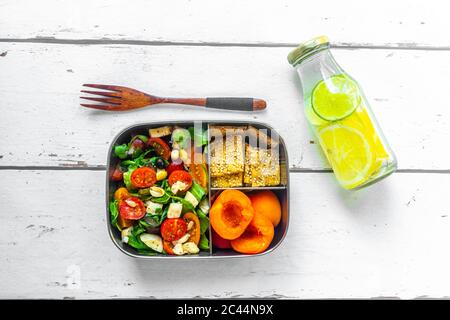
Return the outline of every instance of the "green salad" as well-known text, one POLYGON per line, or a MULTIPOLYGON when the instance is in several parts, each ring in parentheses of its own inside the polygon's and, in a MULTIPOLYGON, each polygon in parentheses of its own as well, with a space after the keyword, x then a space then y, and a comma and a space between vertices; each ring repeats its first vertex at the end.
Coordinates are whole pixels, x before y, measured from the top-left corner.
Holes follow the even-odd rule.
POLYGON ((202 250, 209 250, 209 217, 208 173, 206 157, 207 132, 194 127, 188 128, 166 126, 158 128, 150 128, 147 135, 133 135, 128 143, 114 146, 114 157, 118 158, 118 164, 111 173, 111 180, 115 182, 114 198, 109 203, 110 220, 113 227, 120 231, 122 242, 136 250, 139 254, 150 255, 166 254, 171 255, 197 254, 202 250))

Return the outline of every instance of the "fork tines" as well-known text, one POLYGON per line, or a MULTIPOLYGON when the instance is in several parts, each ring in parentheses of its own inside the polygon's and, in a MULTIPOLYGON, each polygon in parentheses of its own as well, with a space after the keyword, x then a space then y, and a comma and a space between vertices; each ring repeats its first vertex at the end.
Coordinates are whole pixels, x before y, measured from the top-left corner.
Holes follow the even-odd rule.
POLYGON ((89 94, 102 96, 106 98, 92 97, 88 97, 82 96, 79 98, 104 103, 104 105, 94 104, 80 104, 84 107, 102 110, 113 110, 117 109, 121 104, 121 87, 117 86, 96 84, 83 84, 83 86, 88 87, 99 89, 110 90, 108 91, 101 91, 81 90, 81 92, 89 94))

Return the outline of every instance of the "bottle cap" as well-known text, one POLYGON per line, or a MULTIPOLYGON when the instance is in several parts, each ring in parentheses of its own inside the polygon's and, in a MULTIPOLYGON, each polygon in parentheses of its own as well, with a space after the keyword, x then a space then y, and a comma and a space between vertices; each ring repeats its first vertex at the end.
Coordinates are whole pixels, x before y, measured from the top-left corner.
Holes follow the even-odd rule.
POLYGON ((312 39, 302 43, 299 46, 289 53, 287 59, 291 65, 295 66, 305 59, 305 58, 318 51, 325 48, 329 47, 329 40, 327 36, 319 36, 312 39))

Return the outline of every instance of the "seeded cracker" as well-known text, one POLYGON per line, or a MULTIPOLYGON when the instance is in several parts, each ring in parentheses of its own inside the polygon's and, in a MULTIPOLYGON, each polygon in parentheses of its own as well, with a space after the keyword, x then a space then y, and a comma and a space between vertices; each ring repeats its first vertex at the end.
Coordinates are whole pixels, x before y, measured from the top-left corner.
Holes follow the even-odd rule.
POLYGON ((270 149, 266 150, 255 148, 249 145, 246 145, 246 163, 244 179, 244 183, 249 186, 255 187, 268 186, 275 186, 280 184, 280 167, 278 154, 272 153, 270 149))
POLYGON ((241 135, 237 135, 226 136, 225 141, 216 140, 210 145, 211 149, 211 178, 219 177, 227 175, 242 174, 244 170, 244 152, 243 139, 241 135))

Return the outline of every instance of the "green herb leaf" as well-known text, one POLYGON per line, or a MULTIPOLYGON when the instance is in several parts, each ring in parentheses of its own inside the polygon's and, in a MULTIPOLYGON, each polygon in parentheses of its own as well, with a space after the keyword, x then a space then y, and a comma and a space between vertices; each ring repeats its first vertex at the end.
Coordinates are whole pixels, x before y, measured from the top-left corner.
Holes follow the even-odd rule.
POLYGON ((199 249, 205 250, 209 249, 209 241, 205 234, 202 234, 200 238, 199 244, 198 245, 199 249))
POLYGON ((132 160, 126 160, 121 163, 121 166, 130 167, 137 167, 135 168, 141 167, 147 165, 150 161, 152 159, 145 159, 145 155, 146 157, 151 151, 152 153, 153 149, 148 149, 143 153, 139 155, 140 156, 132 160))
POLYGON ((129 147, 127 144, 123 144, 121 145, 117 145, 114 147, 114 151, 115 155, 121 159, 123 159, 127 158, 128 154, 127 153, 129 149, 129 147))
POLYGON ((138 168, 135 167, 129 167, 127 171, 123 173, 123 180, 125 185, 128 190, 132 190, 133 188, 131 184, 131 175, 134 170, 138 168))
POLYGON ((200 210, 197 210, 196 213, 199 218, 200 222, 200 228, 201 234, 204 234, 209 228, 209 220, 207 216, 200 210))
POLYGON ((118 206, 118 201, 116 200, 112 200, 114 201, 110 201, 109 205, 110 215, 111 224, 121 231, 121 229, 117 222, 118 217, 119 213, 118 206))
POLYGON ((141 235, 144 231, 145 233, 145 229, 142 225, 138 225, 134 227, 133 228, 131 232, 128 236, 128 240, 127 244, 138 250, 149 250, 150 248, 146 245, 142 241, 140 238, 140 233, 141 235))
POLYGON ((162 197, 152 197, 151 200, 152 202, 162 204, 167 204, 171 198, 171 197, 166 191, 162 197))

